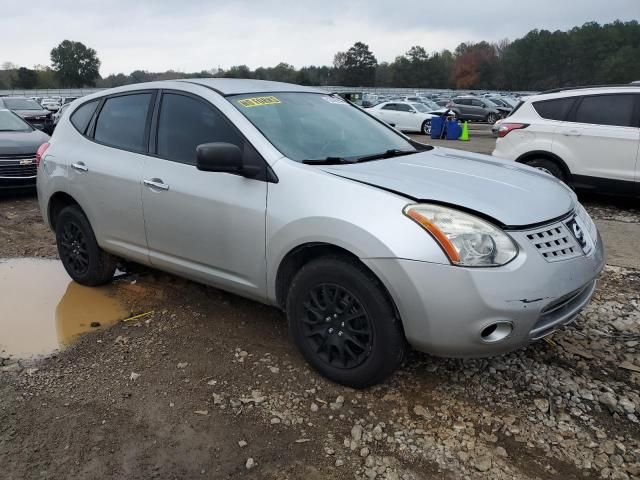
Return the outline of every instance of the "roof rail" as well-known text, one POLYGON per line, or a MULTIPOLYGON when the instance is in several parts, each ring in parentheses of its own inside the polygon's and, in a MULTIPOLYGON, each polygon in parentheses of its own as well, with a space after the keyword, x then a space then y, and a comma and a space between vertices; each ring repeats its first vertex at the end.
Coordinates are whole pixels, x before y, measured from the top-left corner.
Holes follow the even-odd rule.
POLYGON ((638 88, 638 84, 606 84, 602 85, 592 85, 580 86, 566 87, 547 90, 539 93, 539 95, 546 94, 556 93, 564 91, 578 90, 583 89, 602 88, 633 87, 638 88))

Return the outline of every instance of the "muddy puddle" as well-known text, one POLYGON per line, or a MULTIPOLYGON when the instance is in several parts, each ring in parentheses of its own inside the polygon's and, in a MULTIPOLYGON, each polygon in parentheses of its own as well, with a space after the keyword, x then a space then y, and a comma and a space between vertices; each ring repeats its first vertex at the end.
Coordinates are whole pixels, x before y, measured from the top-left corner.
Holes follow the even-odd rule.
POLYGON ((81 334, 107 326, 129 316, 129 311, 115 299, 108 295, 109 287, 92 288, 83 286, 73 282, 65 271, 60 261, 41 259, 9 259, 0 261, 0 354, 5 357, 24 358, 32 358, 49 354, 70 344, 81 334))

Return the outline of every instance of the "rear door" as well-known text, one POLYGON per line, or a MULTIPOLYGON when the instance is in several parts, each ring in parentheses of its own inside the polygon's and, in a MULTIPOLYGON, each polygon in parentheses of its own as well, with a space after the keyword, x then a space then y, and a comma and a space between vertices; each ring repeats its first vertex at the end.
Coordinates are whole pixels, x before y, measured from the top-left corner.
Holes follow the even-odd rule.
POLYGON ((637 158, 640 141, 640 130, 638 122, 638 106, 636 100, 640 95, 618 93, 583 96, 579 99, 566 120, 556 131, 553 148, 570 167, 575 186, 624 194, 631 194, 635 188, 637 158))
POLYGON ((165 90, 156 106, 150 144, 151 155, 147 157, 144 166, 142 198, 151 265, 254 298, 264 298, 266 281, 265 238, 267 189, 266 174, 266 163, 223 114, 210 103, 198 96, 184 92, 165 90), (196 147, 202 143, 222 142, 236 144, 243 152, 244 163, 259 165, 264 173, 253 179, 227 173, 199 171, 196 167, 196 147))
POLYGON ((107 97, 101 101, 88 102, 74 111, 71 117, 71 124, 86 137, 64 152, 68 157, 71 195, 77 200, 87 215, 101 247, 109 251, 143 263, 148 263, 147 246, 142 212, 141 193, 142 170, 148 147, 148 138, 152 107, 156 91, 134 91, 107 97))

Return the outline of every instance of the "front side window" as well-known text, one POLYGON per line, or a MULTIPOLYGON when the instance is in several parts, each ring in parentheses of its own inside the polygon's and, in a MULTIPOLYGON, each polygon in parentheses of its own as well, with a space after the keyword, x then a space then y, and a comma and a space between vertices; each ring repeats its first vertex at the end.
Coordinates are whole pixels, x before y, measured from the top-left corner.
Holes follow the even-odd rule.
POLYGON ((363 111, 334 96, 315 93, 287 92, 283 93, 239 95, 226 97, 244 116, 248 118, 279 151, 289 158, 296 161, 311 160, 323 160, 329 157, 348 158, 379 154, 390 150, 415 151, 415 147, 401 135, 370 116, 363 111))
POLYGON ((398 110, 404 112, 412 112, 414 111, 412 107, 410 105, 406 104, 398 104, 398 110))
POLYGON ((393 103, 389 103, 389 104, 383 106, 382 109, 386 110, 390 110, 397 111, 398 109, 398 104, 393 103))
POLYGON ((42 110, 42 107, 35 101, 30 99, 14 98, 4 98, 3 101, 7 109, 14 110, 42 110))
POLYGON ((566 98, 560 98, 551 100, 537 101, 532 104, 537 113, 544 119, 564 121, 576 101, 577 97, 570 97, 566 98))
POLYGON ((33 129, 24 121, 19 117, 13 113, 5 110, 6 111, 0 111, 0 132, 27 132, 33 129))
POLYGON ((108 98, 100 111, 96 124, 94 137, 96 141, 122 149, 143 152, 147 150, 146 123, 152 93, 140 93, 108 98))
POLYGON ((633 126, 634 95, 630 94, 614 94, 610 95, 584 96, 575 113, 575 122, 590 124, 628 127, 633 126))
POLYGON ((231 143, 243 149, 244 141, 239 134, 225 119, 219 112, 206 103, 185 95, 165 93, 162 98, 158 122, 157 145, 157 155, 170 160, 191 165, 196 165, 196 147, 201 144, 218 142, 231 143))

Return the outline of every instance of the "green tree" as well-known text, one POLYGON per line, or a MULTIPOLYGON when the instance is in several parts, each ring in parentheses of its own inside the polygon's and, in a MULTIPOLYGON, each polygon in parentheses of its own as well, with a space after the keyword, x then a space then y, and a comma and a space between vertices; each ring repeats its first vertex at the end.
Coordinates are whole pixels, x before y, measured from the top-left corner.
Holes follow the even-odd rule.
POLYGON ((63 87, 74 87, 91 86, 95 85, 96 80, 100 78, 99 69, 101 63, 95 50, 87 47, 83 43, 68 40, 64 40, 58 46, 51 50, 51 59, 52 65, 58 76, 63 87))
POLYGON ((354 86, 374 86, 377 63, 377 59, 369 49, 368 45, 361 42, 357 42, 345 52, 338 52, 334 58, 334 67, 338 72, 338 78, 343 85, 354 86))
POLYGON ((17 71, 17 74, 14 81, 13 86, 17 88, 28 89, 32 89, 36 87, 38 81, 38 77, 36 71, 24 67, 20 67, 17 71))

